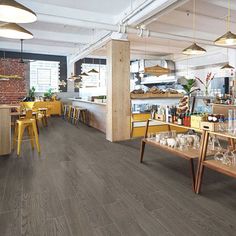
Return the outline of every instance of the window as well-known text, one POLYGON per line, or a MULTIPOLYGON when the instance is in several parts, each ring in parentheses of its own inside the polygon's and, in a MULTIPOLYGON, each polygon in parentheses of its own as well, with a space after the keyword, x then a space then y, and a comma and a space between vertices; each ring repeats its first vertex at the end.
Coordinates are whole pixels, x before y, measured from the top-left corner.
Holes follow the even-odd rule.
POLYGON ((35 61, 30 63, 30 88, 35 87, 37 93, 38 92, 45 92, 49 89, 51 88, 54 92, 58 92, 59 88, 58 87, 58 81, 60 77, 60 62, 54 61, 35 61))

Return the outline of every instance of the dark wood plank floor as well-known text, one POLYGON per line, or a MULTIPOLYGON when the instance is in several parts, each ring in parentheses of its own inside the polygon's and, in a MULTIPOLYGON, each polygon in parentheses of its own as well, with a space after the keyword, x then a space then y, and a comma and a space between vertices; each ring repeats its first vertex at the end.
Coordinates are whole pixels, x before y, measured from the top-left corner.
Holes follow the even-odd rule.
POLYGON ((92 236, 117 236, 121 235, 136 236, 141 235, 164 236, 176 235, 183 236, 199 235, 204 236, 217 235, 236 235, 236 195, 235 180, 209 170, 205 172, 202 195, 195 195, 192 191, 188 162, 147 146, 144 165, 139 163, 139 140, 116 143, 107 142, 103 134, 91 128, 81 125, 78 129, 59 118, 53 118, 50 122, 49 127, 41 130, 40 139, 42 150, 41 156, 32 151, 28 143, 24 143, 21 158, 17 158, 15 154, 0 158, 0 236, 32 235, 92 236))

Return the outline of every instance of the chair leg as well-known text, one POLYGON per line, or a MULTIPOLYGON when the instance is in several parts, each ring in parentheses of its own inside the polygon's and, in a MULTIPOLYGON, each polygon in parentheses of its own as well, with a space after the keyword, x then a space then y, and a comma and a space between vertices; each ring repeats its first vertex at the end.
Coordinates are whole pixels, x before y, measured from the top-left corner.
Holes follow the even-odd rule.
POLYGON ((79 123, 81 118, 81 112, 82 111, 78 110, 77 123, 77 127, 79 123))
POLYGON ((22 139, 25 127, 24 125, 20 126, 22 125, 19 125, 18 130, 18 136, 17 151, 17 156, 21 155, 20 154, 21 148, 22 139))
POLYGON ((14 133, 13 144, 13 151, 15 149, 17 141, 18 133, 17 135, 18 129, 18 125, 19 124, 15 123, 14 133))
POLYGON ((31 126, 29 126, 27 127, 28 131, 28 135, 29 135, 32 148, 33 150, 34 148, 34 140, 33 131, 31 126))
POLYGON ((35 121, 33 123, 33 129, 35 140, 38 153, 40 153, 40 147, 39 140, 38 136, 37 129, 35 121))

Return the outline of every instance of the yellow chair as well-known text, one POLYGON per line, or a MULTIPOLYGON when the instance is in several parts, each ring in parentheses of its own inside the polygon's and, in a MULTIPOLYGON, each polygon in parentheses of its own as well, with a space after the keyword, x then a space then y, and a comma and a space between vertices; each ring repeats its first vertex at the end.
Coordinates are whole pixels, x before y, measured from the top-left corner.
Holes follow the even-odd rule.
POLYGON ((40 148, 38 134, 36 123, 36 120, 34 119, 23 119, 21 120, 17 120, 15 128, 14 141, 14 147, 16 146, 16 142, 18 142, 17 147, 17 153, 18 157, 20 155, 21 145, 23 139, 23 135, 25 130, 25 128, 27 128, 31 143, 32 149, 34 149, 34 141, 35 141, 38 153, 40 153, 40 148))
POLYGON ((17 154, 19 157, 21 149, 21 144, 23 139, 23 135, 26 128, 27 128, 31 143, 32 149, 34 149, 34 141, 35 141, 38 153, 40 153, 40 147, 38 135, 38 132, 36 124, 36 119, 32 118, 28 119, 25 118, 17 120, 15 127, 14 138, 14 143, 13 148, 15 148, 16 144, 17 141, 17 154))

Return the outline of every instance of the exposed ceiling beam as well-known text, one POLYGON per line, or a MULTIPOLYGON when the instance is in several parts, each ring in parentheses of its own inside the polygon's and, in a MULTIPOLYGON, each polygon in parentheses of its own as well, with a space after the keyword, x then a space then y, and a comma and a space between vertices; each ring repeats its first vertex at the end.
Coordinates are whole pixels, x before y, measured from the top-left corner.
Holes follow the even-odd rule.
MULTIPOLYGON (((113 16, 108 14, 104 14, 88 11, 72 8, 59 6, 46 3, 41 3, 29 0, 18 0, 18 1, 31 9, 35 11, 38 17, 38 21, 40 21, 44 19, 44 17, 51 16, 51 17, 55 16, 66 19, 67 18, 73 19, 75 20, 79 20, 91 22, 96 22, 112 24, 115 23, 113 19, 113 16)), ((67 23, 65 20, 64 24, 66 25, 67 23)))
MULTIPOLYGON (((227 9, 228 7, 228 1, 226 0, 225 1, 219 0, 202 0, 202 1, 218 6, 222 7, 227 9)), ((236 11, 236 2, 231 0, 230 7, 231 9, 236 11)))
MULTIPOLYGON (((27 43, 24 44, 24 52, 35 53, 40 53, 56 55, 63 55, 67 56, 70 52, 70 54, 73 54, 79 49, 70 47, 64 45, 62 46, 54 44, 55 45, 52 44, 51 46, 47 45, 44 45, 40 43, 30 43, 28 40, 27 43)), ((20 42, 16 42, 2 41, 1 39, 0 44, 0 50, 15 51, 21 52, 20 51, 20 42)))
POLYGON ((152 16, 155 15, 159 14, 163 14, 169 7, 173 7, 174 6, 178 3, 178 4, 181 3, 182 4, 188 1, 189 0, 151 0, 147 1, 143 1, 145 2, 144 6, 141 6, 134 11, 134 13, 129 16, 124 18, 122 21, 122 22, 128 24, 126 25, 136 26, 141 24, 152 16))

